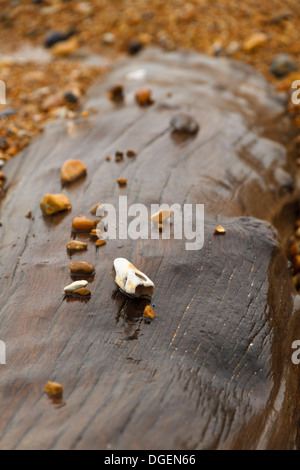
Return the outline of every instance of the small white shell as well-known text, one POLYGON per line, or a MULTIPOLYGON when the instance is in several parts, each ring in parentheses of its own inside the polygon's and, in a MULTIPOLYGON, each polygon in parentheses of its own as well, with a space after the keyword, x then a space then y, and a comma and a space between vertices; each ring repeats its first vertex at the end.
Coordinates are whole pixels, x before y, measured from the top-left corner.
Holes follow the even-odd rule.
POLYGON ((114 276, 114 280, 121 290, 130 295, 141 297, 151 297, 153 293, 154 288, 154 284, 145 274, 140 271, 125 258, 116 258, 113 265, 114 269, 113 276, 114 276), (141 288, 138 290, 137 290, 139 286, 141 288))
POLYGON ((86 286, 88 283, 88 281, 84 280, 78 280, 65 287, 64 290, 65 293, 71 293, 76 290, 83 287, 87 287, 86 286))

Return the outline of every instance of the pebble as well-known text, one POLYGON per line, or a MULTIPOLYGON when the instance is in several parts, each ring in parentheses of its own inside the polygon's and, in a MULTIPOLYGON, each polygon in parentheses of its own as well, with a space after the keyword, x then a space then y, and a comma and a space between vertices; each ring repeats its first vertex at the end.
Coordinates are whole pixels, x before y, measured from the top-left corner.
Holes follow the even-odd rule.
POLYGON ((6 180, 6 176, 5 176, 4 172, 0 171, 0 180, 4 180, 2 181, 6 180))
POLYGON ((104 33, 102 37, 102 41, 104 44, 111 45, 115 43, 116 39, 115 35, 113 33, 107 32, 105 33, 104 33))
POLYGON ((127 50, 130 55, 134 55, 141 51, 143 47, 143 43, 138 39, 133 39, 129 41, 127 50))
POLYGON ((294 274, 298 274, 296 273, 300 272, 300 254, 297 254, 293 257, 292 262, 294 274))
POLYGON ((61 211, 70 210, 71 208, 71 203, 69 198, 63 194, 46 194, 42 199, 40 203, 40 207, 42 211, 45 215, 51 215, 61 211))
POLYGON ((151 97, 151 90, 148 88, 141 88, 137 90, 135 94, 136 102, 141 106, 148 106, 154 103, 154 102, 151 97))
POLYGON ((120 103, 124 101, 124 89, 122 85, 116 85, 110 89, 108 93, 109 99, 114 102, 116 103, 120 103))
POLYGON ((67 33, 59 31, 49 31, 51 32, 47 33, 44 43, 44 45, 46 48, 50 48, 52 47, 59 42, 64 41, 65 41, 69 38, 72 33, 69 32, 67 33))
POLYGON ((287 54, 277 54, 273 60, 270 65, 270 72, 275 76, 280 78, 285 76, 291 72, 297 70, 297 66, 294 59, 289 55, 287 54))
POLYGON ((5 137, 0 137, 0 149, 5 151, 9 146, 7 141, 5 137))
POLYGON ((61 93, 57 93, 49 96, 43 101, 41 106, 44 111, 47 111, 53 108, 55 108, 59 107, 63 105, 65 101, 63 96, 61 93))
POLYGON ((282 20, 286 20, 292 17, 293 16, 293 12, 290 10, 281 10, 273 15, 271 18, 270 23, 273 24, 277 24, 281 22, 282 20))
POLYGON ((75 93, 75 91, 69 90, 71 91, 66 91, 64 94, 64 98, 68 103, 77 104, 79 100, 80 94, 80 93, 77 89, 75 93))
POLYGON ((75 217, 72 222, 72 228, 74 231, 83 232, 90 232, 93 228, 94 230, 94 222, 84 216, 80 215, 80 216, 75 217))
POLYGON ((7 108, 0 111, 0 120, 1 118, 5 118, 15 115, 17 112, 17 110, 13 108, 7 108))
POLYGON ((72 274, 90 274, 94 272, 95 268, 96 267, 92 264, 85 262, 71 262, 69 265, 70 270, 72 274))
POLYGON ((269 38, 267 34, 261 32, 257 32, 252 35, 247 39, 246 40, 243 45, 243 50, 247 52, 250 52, 256 49, 263 44, 267 42, 269 38))
POLYGON ((76 38, 70 38, 70 39, 58 43, 54 45, 51 49, 51 51, 54 56, 61 57, 67 56, 74 52, 78 49, 78 42, 76 38))
POLYGON ((79 280, 70 284, 64 288, 64 292, 67 293, 71 293, 76 290, 81 288, 85 288, 87 286, 88 282, 89 281, 83 280, 79 280))
POLYGON ((127 179, 125 178, 119 178, 117 181, 117 182, 119 185, 120 186, 126 186, 127 184, 127 179))
POLYGON ((147 305, 144 310, 143 315, 145 317, 152 320, 156 315, 153 309, 148 305, 147 305))
POLYGON ((180 113, 174 116, 173 116, 170 122, 171 127, 172 127, 174 132, 178 133, 187 134, 195 134, 199 131, 199 126, 196 120, 191 116, 183 113, 180 113))
POLYGON ((241 47, 240 43, 236 41, 231 41, 227 47, 226 49, 226 53, 229 55, 232 55, 239 51, 241 47))
POLYGON ((95 204, 90 210, 90 212, 92 215, 96 215, 97 214, 97 210, 99 206, 103 206, 102 205, 101 203, 99 203, 95 204))
POLYGON ((147 298, 151 298, 153 294, 154 290, 154 284, 144 273, 139 270, 125 258, 115 258, 112 269, 111 274, 115 282, 122 291, 127 294, 137 297, 147 298))
POLYGON ((50 395, 55 396, 61 396, 63 392, 63 387, 61 384, 54 382, 52 382, 48 381, 44 389, 45 392, 50 395))
POLYGON ((292 255, 300 254, 300 242, 294 242, 289 248, 289 253, 292 255))
POLYGON ((118 162, 123 161, 124 157, 124 156, 123 152, 119 151, 118 150, 115 154, 115 161, 118 162))
POLYGON ((76 160, 68 159, 63 165, 61 169, 61 180, 64 182, 70 183, 78 179, 83 176, 87 173, 87 168, 80 160, 76 160))
POLYGON ((226 231, 222 225, 220 225, 214 229, 214 232, 217 234, 225 234, 226 232, 226 231))
POLYGON ((151 216, 151 220, 153 223, 157 223, 160 224, 165 220, 171 217, 171 211, 169 210, 164 209, 162 210, 157 212, 151 216))
POLYGON ((0 159, 0 168, 2 168, 4 166, 5 162, 4 160, 0 159))
POLYGON ((91 294, 90 290, 84 287, 77 289, 72 292, 72 294, 74 294, 82 296, 87 296, 91 294))
POLYGON ((98 239, 95 243, 95 245, 96 247, 105 245, 106 244, 106 240, 104 239, 98 239))
POLYGON ((136 152, 133 150, 127 150, 126 154, 128 158, 131 158, 136 156, 136 152))
POLYGON ((88 246, 88 244, 84 242, 76 240, 71 240, 73 241, 68 242, 66 246, 67 250, 70 251, 79 251, 86 250, 88 246))

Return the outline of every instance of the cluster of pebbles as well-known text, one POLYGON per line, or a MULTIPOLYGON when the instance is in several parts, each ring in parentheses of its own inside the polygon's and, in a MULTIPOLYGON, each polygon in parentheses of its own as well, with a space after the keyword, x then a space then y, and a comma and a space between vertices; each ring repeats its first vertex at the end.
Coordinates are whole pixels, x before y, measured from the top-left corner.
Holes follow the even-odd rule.
MULTIPOLYGON (((128 296, 138 298, 151 299, 154 291, 154 283, 149 279, 147 275, 137 269, 134 265, 124 258, 118 258, 114 260, 111 273, 116 284, 119 287, 120 291, 128 296)), ((106 240, 101 238, 101 230, 97 228, 100 219, 93 220, 83 215, 78 215, 72 219, 72 231, 75 236, 81 233, 88 233, 92 239, 96 238, 95 246, 98 247, 106 244, 106 240)), ((46 194, 40 202, 40 206, 42 213, 46 216, 51 216, 63 211, 69 211, 72 207, 70 199, 65 194, 46 194)), ((66 184, 70 184, 79 179, 87 174, 87 167, 79 160, 73 160, 69 159, 63 165, 61 169, 61 181, 66 184)), ((87 287, 89 281, 85 279, 78 279, 65 287, 64 292, 65 296, 82 297, 87 298, 92 294, 87 287)), ((91 276, 95 274, 95 266, 85 261, 72 261, 69 265, 70 273, 71 277, 79 277, 91 276)), ((88 249, 88 243, 75 239, 69 241, 66 246, 67 251, 71 254, 88 249)), ((161 211, 152 216, 152 221, 159 224, 171 215, 170 211, 161 211)), ((151 320, 156 316, 151 306, 147 306, 143 313, 144 317, 151 320)), ((98 203, 91 208, 90 213, 95 216, 101 212, 101 203, 98 203)), ((127 157, 135 156, 135 151, 127 151, 127 157)), ((126 184, 126 180, 120 179, 118 181, 120 185, 126 184)), ((119 152, 119 153, 123 159, 123 153, 119 152)))

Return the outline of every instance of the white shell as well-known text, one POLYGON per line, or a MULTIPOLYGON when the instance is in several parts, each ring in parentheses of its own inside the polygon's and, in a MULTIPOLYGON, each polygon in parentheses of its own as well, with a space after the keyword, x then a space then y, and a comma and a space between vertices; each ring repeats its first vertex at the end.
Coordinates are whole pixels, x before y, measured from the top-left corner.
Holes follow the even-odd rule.
POLYGON ((116 258, 113 265, 115 270, 116 275, 114 279, 117 285, 125 292, 130 295, 136 295, 136 288, 139 286, 150 287, 154 287, 154 283, 143 273, 130 263, 127 259, 123 258, 116 258))
POLYGON ((65 293, 71 293, 76 290, 83 287, 87 287, 86 286, 88 283, 88 281, 84 280, 78 280, 65 287, 64 290, 65 293))

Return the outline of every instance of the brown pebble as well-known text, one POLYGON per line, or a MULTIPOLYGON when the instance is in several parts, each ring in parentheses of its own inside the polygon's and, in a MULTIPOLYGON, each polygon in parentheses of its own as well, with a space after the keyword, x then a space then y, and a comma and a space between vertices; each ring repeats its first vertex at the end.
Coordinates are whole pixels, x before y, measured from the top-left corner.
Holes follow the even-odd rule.
POLYGON ((106 244, 106 240, 102 239, 98 239, 95 243, 95 245, 96 247, 101 246, 106 244))
POLYGON ((111 159, 112 158, 108 155, 105 157, 106 161, 110 161, 111 159))
POLYGON ((102 204, 100 203, 95 204, 90 210, 90 212, 92 215, 96 215, 98 207, 102 204))
POLYGON ((64 182, 70 183, 78 179, 82 176, 86 174, 87 170, 86 166, 79 160, 74 160, 70 159, 66 161, 62 167, 61 172, 61 180, 64 182))
POLYGON ((136 152, 133 150, 127 150, 126 154, 128 158, 134 157, 136 156, 136 152))
POLYGON ((73 291, 72 294, 76 294, 82 296, 87 296, 91 294, 90 290, 84 287, 78 289, 73 291))
POLYGON ((94 223, 92 220, 88 219, 84 216, 77 216, 79 217, 75 217, 72 222, 72 228, 74 231, 83 232, 90 232, 94 227, 94 223))
POLYGON ((95 268, 95 267, 93 264, 85 262, 71 262, 69 265, 70 270, 72 274, 90 274, 94 272, 95 268))
POLYGON ((115 155, 115 161, 118 162, 123 161, 124 157, 124 156, 123 152, 119 151, 117 151, 115 155))
POLYGON ((81 117, 84 118, 88 117, 90 115, 90 111, 89 110, 85 110, 81 112, 81 117))
POLYGON ((147 305, 144 310, 143 315, 145 317, 149 319, 153 319, 156 315, 153 309, 148 305, 147 305))
POLYGON ((42 199, 40 203, 40 207, 42 211, 45 215, 51 215, 61 211, 68 210, 72 209, 71 208, 71 203, 69 198, 63 194, 46 194, 42 199))
POLYGON ((300 270, 300 254, 296 254, 293 258, 292 261, 294 274, 297 274, 300 270))
POLYGON ((48 381, 44 389, 45 392, 50 395, 55 396, 61 396, 63 392, 63 387, 61 384, 54 382, 52 382, 48 381))
POLYGON ((225 234, 226 232, 226 231, 222 225, 220 225, 214 229, 215 233, 218 234, 225 234))
POLYGON ((76 240, 71 240, 73 241, 68 242, 66 246, 68 251, 77 251, 86 250, 88 246, 88 244, 84 242, 76 240))
POLYGON ((126 186, 127 184, 127 179, 125 178, 119 178, 117 181, 120 187, 121 186, 126 186))
POLYGON ((154 102, 151 97, 151 90, 147 88, 141 88, 137 90, 135 96, 137 103, 141 106, 148 106, 154 103, 154 102))
POLYGON ((124 100, 123 86, 121 85, 116 85, 110 89, 108 93, 109 99, 114 102, 117 103, 123 102, 124 100))
POLYGON ((59 42, 56 44, 51 48, 51 52, 54 56, 59 57, 64 57, 69 55, 76 51, 78 48, 78 40, 75 38, 70 38, 70 39, 63 41, 59 42))
POLYGON ((293 255, 300 254, 300 242, 296 242, 294 243, 289 247, 289 251, 291 255, 293 255))
POLYGON ((24 216, 28 219, 30 219, 32 216, 32 212, 30 211, 24 216))
POLYGON ((3 225, 1 221, 0 222, 0 227, 2 227, 2 225, 3 225))
POLYGON ((56 93, 49 96, 44 100, 41 106, 44 111, 47 111, 53 108, 56 108, 62 106, 65 102, 64 96, 60 93, 56 93))
POLYGON ((4 172, 0 171, 0 180, 6 180, 6 176, 5 176, 4 172))

